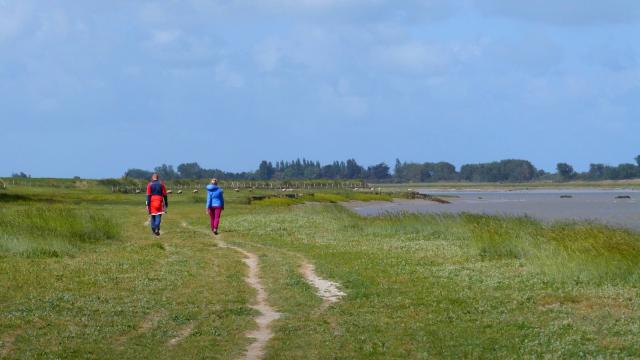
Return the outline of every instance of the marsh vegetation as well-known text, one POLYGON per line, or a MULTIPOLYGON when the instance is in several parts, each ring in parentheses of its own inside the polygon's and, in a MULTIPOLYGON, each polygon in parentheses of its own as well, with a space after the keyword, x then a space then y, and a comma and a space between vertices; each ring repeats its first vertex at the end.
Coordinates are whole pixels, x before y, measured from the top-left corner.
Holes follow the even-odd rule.
MULTIPOLYGON (((323 190, 297 199, 273 198, 248 204, 249 193, 228 191, 221 229, 225 242, 257 254, 268 302, 284 316, 273 322, 274 336, 266 346, 266 358, 347 359, 581 357, 640 357, 636 331, 640 318, 639 284, 640 236, 636 232, 585 223, 547 225, 531 219, 474 215, 392 214, 364 218, 336 203, 361 196, 323 190), (313 264, 319 276, 338 282, 347 296, 326 307, 300 272, 301 258, 313 264)), ((251 341, 244 334, 256 328, 251 304, 255 291, 242 280, 247 271, 240 253, 218 246, 206 233, 207 220, 202 214, 204 194, 172 195, 171 212, 165 217, 161 239, 152 236, 144 223, 146 216, 141 195, 110 193, 103 188, 55 190, 11 187, 2 194, 0 284, 0 353, 7 358, 69 357, 132 358, 166 358, 205 357, 233 359, 241 355, 251 341)), ((386 200, 390 195, 368 194, 366 200, 386 200)))

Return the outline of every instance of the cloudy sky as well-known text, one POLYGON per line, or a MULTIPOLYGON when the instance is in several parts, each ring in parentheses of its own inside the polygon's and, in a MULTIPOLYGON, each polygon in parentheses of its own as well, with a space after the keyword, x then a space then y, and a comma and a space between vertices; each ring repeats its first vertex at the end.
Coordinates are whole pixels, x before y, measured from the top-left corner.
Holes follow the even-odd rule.
POLYGON ((632 0, 458 0, 305 0, 69 1, 0 0, 0 176, 23 170, 35 176, 118 177, 129 167, 151 168, 157 164, 197 161, 203 166, 237 171, 255 169, 260 160, 307 158, 323 162, 354 157, 365 166, 382 161, 447 161, 458 164, 522 157, 549 171, 560 161, 570 162, 578 169, 587 169, 589 162, 630 163, 640 150, 640 1, 632 0))

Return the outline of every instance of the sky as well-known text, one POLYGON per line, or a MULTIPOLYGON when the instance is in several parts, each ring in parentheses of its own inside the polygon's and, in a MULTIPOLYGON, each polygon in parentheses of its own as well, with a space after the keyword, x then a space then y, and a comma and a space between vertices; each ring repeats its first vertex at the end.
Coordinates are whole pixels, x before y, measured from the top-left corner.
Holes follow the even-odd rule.
POLYGON ((590 163, 631 163, 640 150, 640 1, 634 0, 402 0, 216 0, 150 1, 0 0, 0 177, 23 171, 35 177, 119 177, 130 167, 150 169, 158 165, 197 161, 203 167, 239 171, 254 170, 262 159, 271 161, 304 158, 324 162, 353 158, 363 165, 399 160, 421 162, 447 161, 457 165, 512 158, 527 159, 539 168, 553 171, 557 162, 567 162, 584 171, 590 163))

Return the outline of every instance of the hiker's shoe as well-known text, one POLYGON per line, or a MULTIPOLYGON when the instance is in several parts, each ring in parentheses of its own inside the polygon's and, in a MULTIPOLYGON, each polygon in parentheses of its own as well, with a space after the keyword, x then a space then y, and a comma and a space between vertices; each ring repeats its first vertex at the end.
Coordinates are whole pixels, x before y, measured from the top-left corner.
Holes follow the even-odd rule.
POLYGON ((160 236, 160 231, 158 227, 154 232, 154 233, 156 236, 160 236))
POLYGON ((218 235, 218 230, 216 229, 214 229, 213 232, 215 235, 218 235))

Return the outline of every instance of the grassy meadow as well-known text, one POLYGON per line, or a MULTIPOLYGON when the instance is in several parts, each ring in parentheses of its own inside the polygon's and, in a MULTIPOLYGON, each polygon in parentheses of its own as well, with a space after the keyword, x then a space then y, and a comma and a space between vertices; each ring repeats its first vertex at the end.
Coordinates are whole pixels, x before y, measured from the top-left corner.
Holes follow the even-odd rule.
MULTIPOLYGON (((407 214, 362 218, 337 203, 352 200, 390 200, 390 195, 319 191, 297 198, 272 198, 249 202, 248 196, 267 193, 227 190, 221 229, 223 241, 258 254, 269 303, 284 315, 273 323, 274 338, 267 344, 267 359, 595 358, 640 358, 640 299, 640 234, 581 222, 545 225, 528 218, 504 218, 472 215, 446 216, 407 214), (313 263, 319 276, 340 283, 347 296, 325 309, 298 269, 303 258, 313 263)), ((122 359, 155 358, 239 358, 250 342, 244 335, 255 327, 251 305, 256 293, 242 280, 247 270, 239 253, 219 246, 205 232, 209 223, 204 211, 204 193, 171 195, 169 213, 164 217, 161 238, 152 236, 147 226, 143 195, 112 193, 101 187, 73 188, 9 187, 0 194, 0 358, 105 358, 122 359)))

